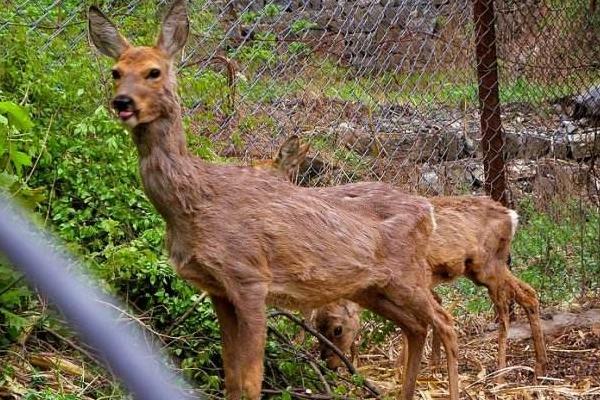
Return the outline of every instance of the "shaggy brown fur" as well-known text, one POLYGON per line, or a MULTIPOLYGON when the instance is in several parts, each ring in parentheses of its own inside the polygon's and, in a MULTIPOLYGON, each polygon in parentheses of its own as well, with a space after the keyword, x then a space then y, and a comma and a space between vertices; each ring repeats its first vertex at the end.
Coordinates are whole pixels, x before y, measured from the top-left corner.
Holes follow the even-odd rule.
MULTIPOLYGON (((435 197, 430 199, 434 207, 437 226, 432 236, 427 257, 432 270, 432 288, 443 282, 450 282, 463 275, 475 283, 486 287, 495 306, 500 321, 498 345, 498 369, 506 368, 507 335, 509 323, 508 306, 511 299, 515 299, 525 310, 530 323, 536 356, 535 372, 537 376, 544 376, 547 365, 547 357, 539 311, 539 303, 535 290, 513 275, 507 265, 512 239, 517 228, 518 216, 515 212, 484 196, 455 196, 451 197, 435 197)), ((345 353, 351 350, 359 328, 359 312, 345 300, 317 310, 315 316, 322 333, 345 353), (336 329, 342 333, 338 335, 333 334, 336 329)), ((300 165, 308 150, 306 146, 301 147, 298 137, 293 136, 284 142, 271 168, 290 176, 285 166, 300 165)), ((439 338, 434 330, 432 362, 433 366, 439 363, 440 353, 439 338)), ((333 352, 324 352, 325 359, 330 366, 337 366, 341 362, 333 352)), ((327 190, 327 195, 344 198, 348 194, 342 189, 327 190)), ((357 194, 351 201, 360 201, 361 194, 357 194)))
POLYGON ((166 222, 168 248, 171 263, 181 276, 210 294, 220 323, 227 395, 228 399, 260 399, 266 324, 266 303, 293 308, 303 306, 318 307, 342 298, 349 299, 395 322, 406 332, 409 348, 402 397, 412 399, 428 325, 432 325, 439 332, 448 356, 450 399, 458 400, 457 343, 451 316, 439 306, 429 291, 430 275, 426 260, 428 242, 434 227, 431 204, 425 199, 402 193, 383 183, 365 183, 334 188, 336 195, 329 195, 327 189, 301 189, 265 170, 208 164, 187 152, 175 82, 173 57, 184 45, 189 30, 185 2, 176 0, 164 20, 160 37, 155 47, 134 47, 121 37, 114 25, 95 7, 89 8, 90 37, 101 52, 116 59, 114 109, 131 130, 138 151, 140 172, 145 192, 166 222))

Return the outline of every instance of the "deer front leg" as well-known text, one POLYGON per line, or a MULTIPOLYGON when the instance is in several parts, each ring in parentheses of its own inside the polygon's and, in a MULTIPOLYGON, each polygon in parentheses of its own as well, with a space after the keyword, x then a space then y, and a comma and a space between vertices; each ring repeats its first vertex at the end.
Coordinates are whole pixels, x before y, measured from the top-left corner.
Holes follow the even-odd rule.
POLYGON ((241 367, 237 357, 240 351, 237 347, 238 343, 238 321, 235 308, 231 302, 225 298, 214 296, 210 296, 218 318, 222 342, 222 357, 224 366, 226 395, 228 400, 241 400, 242 396, 242 380, 241 367))
POLYGON ((240 351, 237 361, 241 364, 242 372, 242 384, 247 400, 258 400, 260 399, 264 365, 264 352, 266 336, 266 301, 267 289, 264 285, 257 284, 246 288, 240 292, 236 308, 238 319, 238 348, 240 351))

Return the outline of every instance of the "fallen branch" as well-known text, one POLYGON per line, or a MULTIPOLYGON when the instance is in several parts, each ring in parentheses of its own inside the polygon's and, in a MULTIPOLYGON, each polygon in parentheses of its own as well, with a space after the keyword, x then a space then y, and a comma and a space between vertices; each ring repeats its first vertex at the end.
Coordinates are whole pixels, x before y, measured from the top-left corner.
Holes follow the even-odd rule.
POLYGON ((325 400, 340 399, 344 400, 349 398, 346 397, 340 397, 338 396, 334 397, 330 395, 319 394, 315 394, 307 393, 303 391, 287 391, 271 389, 263 389, 261 393, 268 395, 281 395, 284 393, 288 393, 293 397, 302 399, 319 400, 325 400))
MULTIPOLYGON (((353 364, 348 359, 335 345, 320 333, 308 325, 302 320, 290 313, 281 310, 270 313, 269 317, 285 316, 288 319, 301 327, 315 337, 322 343, 328 347, 339 357, 346 367, 350 374, 355 375, 359 375, 353 364)), ((378 388, 368 380, 366 378, 363 386, 376 396, 380 396, 381 392, 379 388, 378 388)))
POLYGON ((90 361, 98 362, 98 358, 88 351, 71 340, 63 336, 57 332, 49 328, 45 327, 44 330, 49 333, 56 338, 60 340, 68 345, 75 350, 86 356, 90 361))
POLYGON ((90 381, 93 378, 81 367, 68 360, 55 355, 41 354, 29 355, 29 362, 34 366, 47 370, 57 369, 64 373, 75 377, 79 377, 86 382, 90 381))

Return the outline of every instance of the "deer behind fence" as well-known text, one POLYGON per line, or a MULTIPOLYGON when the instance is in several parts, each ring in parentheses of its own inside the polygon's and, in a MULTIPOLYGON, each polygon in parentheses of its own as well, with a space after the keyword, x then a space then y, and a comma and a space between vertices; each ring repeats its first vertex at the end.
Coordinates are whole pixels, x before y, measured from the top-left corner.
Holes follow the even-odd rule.
MULTIPOLYGON (((507 339, 509 326, 509 302, 514 299, 525 311, 530 323, 536 358, 535 367, 536 376, 541 377, 546 373, 547 357, 540 317, 539 302, 535 290, 512 274, 507 263, 510 256, 511 243, 518 224, 518 214, 485 196, 430 197, 434 207, 437 227, 433 233, 427 256, 432 275, 432 288, 441 283, 450 282, 460 277, 466 277, 478 285, 486 287, 496 310, 499 321, 498 354, 498 369, 506 368, 507 339)), ((316 310, 315 317, 319 331, 345 353, 354 352, 354 341, 357 336, 359 327, 359 312, 347 301, 341 301, 316 310)), ((295 176, 308 151, 308 145, 301 145, 298 136, 291 136, 282 144, 272 164, 262 162, 263 169, 267 166, 286 177, 295 176)), ((339 357, 323 345, 321 354, 330 367, 338 367, 340 363, 339 357)), ((440 343, 438 335, 434 330, 431 364, 439 364, 440 352, 440 343)), ((343 199, 345 195, 343 190, 336 195, 336 189, 328 191, 328 195, 343 199)), ((442 300, 434 293, 436 299, 442 300)))

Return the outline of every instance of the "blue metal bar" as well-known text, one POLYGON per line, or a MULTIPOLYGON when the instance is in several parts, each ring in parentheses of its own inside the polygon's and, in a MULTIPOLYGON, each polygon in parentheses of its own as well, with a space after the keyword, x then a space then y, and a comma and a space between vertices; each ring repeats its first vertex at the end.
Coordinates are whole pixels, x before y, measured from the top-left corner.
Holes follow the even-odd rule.
POLYGON ((52 238, 34 225, 24 214, 6 195, 0 192, 0 253, 4 253, 13 265, 20 269, 28 281, 55 304, 69 322, 81 335, 83 339, 100 352, 107 365, 120 377, 126 386, 137 399, 150 400, 172 400, 200 398, 192 395, 182 378, 178 378, 164 363, 159 350, 148 333, 143 331, 129 322, 122 320, 122 314, 117 310, 124 308, 96 288, 85 282, 84 276, 78 271, 80 265, 59 252, 60 248, 52 238))

